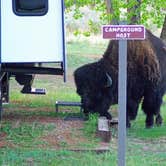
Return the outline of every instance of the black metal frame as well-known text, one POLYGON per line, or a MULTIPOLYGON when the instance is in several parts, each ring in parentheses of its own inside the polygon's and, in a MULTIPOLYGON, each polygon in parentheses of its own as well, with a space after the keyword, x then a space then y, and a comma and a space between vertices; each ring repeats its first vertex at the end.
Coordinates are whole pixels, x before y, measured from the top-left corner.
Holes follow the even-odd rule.
POLYGON ((2 118, 2 111, 3 111, 2 107, 2 103, 8 103, 9 101, 9 80, 8 73, 6 72, 2 72, 0 68, 1 73, 0 71, 0 121, 2 118))
MULTIPOLYGON (((3 109, 2 105, 3 101, 8 102, 9 100, 9 84, 10 80, 9 79, 9 75, 12 76, 12 75, 21 74, 38 74, 55 75, 64 75, 64 69, 62 68, 58 68, 40 67, 36 67, 18 66, 20 67, 16 66, 17 67, 11 66, 10 68, 10 63, 6 68, 6 64, 4 64, 0 63, 0 121, 2 118, 2 113, 3 109)), ((64 66, 62 65, 61 65, 62 67, 64 66)))
POLYGON ((56 75, 62 75, 64 74, 64 70, 63 68, 59 68, 45 67, 39 67, 23 66, 25 65, 19 66, 10 66, 10 63, 6 68, 5 64, 2 64, 1 71, 2 72, 7 72, 11 74, 16 74, 20 73, 29 74, 41 74, 56 75))
MULTIPOLYGON (((2 118, 2 85, 1 81, 3 76, 3 73, 0 72, 0 121, 2 118)), ((1 65, 0 67, 1 69, 1 65)))
POLYGON ((2 85, 2 89, 1 87, 2 93, 1 91, 2 95, 1 93, 2 97, 2 102, 4 103, 8 103, 9 101, 9 74, 7 72, 3 72, 3 73, 0 79, 1 79, 2 85))

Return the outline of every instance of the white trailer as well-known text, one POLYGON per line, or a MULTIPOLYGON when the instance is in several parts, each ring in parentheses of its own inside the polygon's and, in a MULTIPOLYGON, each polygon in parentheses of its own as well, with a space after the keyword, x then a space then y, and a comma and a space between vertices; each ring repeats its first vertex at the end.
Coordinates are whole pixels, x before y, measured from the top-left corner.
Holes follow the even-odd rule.
MULTIPOLYGON (((65 43, 64 8, 64 4, 63 0, 0 0, 0 55, 1 85, 1 89, 3 89, 1 95, 1 104, 3 97, 9 98, 5 95, 8 90, 8 78, 14 75, 19 83, 20 79, 24 79, 25 85, 28 81, 31 82, 33 78, 32 75, 35 74, 44 74, 63 75, 65 81, 66 71, 66 58, 65 43), (48 67, 49 63, 55 63, 55 67, 48 67), (47 67, 44 67, 46 63, 47 67)), ((25 88, 22 92, 31 92, 31 85, 28 85, 30 89, 25 88)))

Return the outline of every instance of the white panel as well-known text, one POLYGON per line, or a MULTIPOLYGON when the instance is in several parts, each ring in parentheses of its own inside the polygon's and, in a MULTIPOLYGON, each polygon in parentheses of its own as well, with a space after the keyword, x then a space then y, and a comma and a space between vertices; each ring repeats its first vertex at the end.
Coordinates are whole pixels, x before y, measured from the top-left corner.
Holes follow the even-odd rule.
POLYGON ((3 63, 6 62, 50 62, 63 61, 63 38, 62 15, 62 7, 61 0, 49 0, 48 13, 43 16, 17 16, 13 13, 12 6, 12 0, 1 0, 1 17, 2 21, 1 25, 2 25, 1 31, 2 37, 1 36, 2 47, 1 45, 2 51, 2 55, 1 59, 3 63))

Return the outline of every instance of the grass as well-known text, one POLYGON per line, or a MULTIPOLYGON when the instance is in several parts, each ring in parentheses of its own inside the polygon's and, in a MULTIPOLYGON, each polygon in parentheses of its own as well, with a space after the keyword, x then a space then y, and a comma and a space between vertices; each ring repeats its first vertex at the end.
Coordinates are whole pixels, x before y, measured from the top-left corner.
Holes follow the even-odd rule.
MULTIPOLYGON (((39 139, 48 134, 56 132, 56 123, 42 123, 38 121, 37 117, 54 118, 64 118, 70 115, 80 115, 79 108, 71 107, 59 107, 59 113, 55 113, 55 100, 74 101, 81 101, 75 91, 75 87, 71 80, 72 78, 72 73, 77 67, 89 62, 92 62, 100 58, 103 53, 106 46, 103 44, 91 45, 87 42, 71 42, 67 44, 68 60, 68 74, 69 80, 67 83, 63 83, 63 79, 61 77, 49 76, 38 76, 33 85, 36 87, 43 87, 47 88, 48 93, 44 96, 39 96, 27 95, 19 93, 21 87, 16 83, 14 79, 11 80, 11 100, 10 104, 4 106, 4 117, 9 117, 14 118, 11 120, 7 118, 0 123, 0 136, 4 134, 6 135, 4 139, 0 137, 0 143, 6 141, 6 145, 0 149, 0 165, 5 166, 5 165, 16 166, 20 165, 53 166, 99 166, 106 166, 110 165, 115 166, 117 165, 117 130, 113 131, 113 137, 110 143, 110 152, 99 154, 89 152, 81 153, 64 150, 57 150, 48 146, 46 141, 39 139), (68 110, 67 112, 63 112, 63 110, 68 110), (29 120, 34 119, 34 122, 29 120)), ((151 129, 145 129, 145 115, 140 109, 136 120, 132 122, 132 127, 127 132, 127 147, 126 166, 166 166, 166 125, 159 127, 155 127, 151 129)), ((99 143, 99 141, 95 136, 97 121, 97 115, 91 115, 88 121, 84 122, 84 125, 80 132, 82 133, 81 137, 85 137, 89 140, 88 142, 80 143, 82 147, 93 147, 99 143)), ((166 105, 162 105, 161 112, 165 122, 166 120, 166 105)), ((66 141, 62 142, 62 147, 66 147, 66 141)), ((71 137, 75 137, 74 130, 71 137)), ((166 99, 164 96, 164 102, 166 99)))
MULTIPOLYGON (((163 125, 159 127, 160 126, 155 126, 152 128, 147 130, 145 127, 145 115, 142 111, 142 110, 139 109, 139 112, 136 120, 132 122, 132 127, 133 128, 129 129, 129 136, 136 137, 144 139, 157 139, 161 137, 166 137, 165 128, 166 130, 166 125, 164 122, 163 125)), ((164 110, 166 110, 166 106, 164 103, 161 108, 161 112, 163 119, 163 121, 165 121, 166 113, 164 110)))
POLYGON ((10 164, 13 166, 22 165, 34 165, 47 166, 45 165, 54 166, 78 166, 78 164, 81 166, 94 166, 94 164, 98 166, 104 165, 105 166, 111 162, 112 164, 116 165, 115 159, 116 155, 104 154, 96 156, 96 154, 88 152, 86 153, 77 153, 68 151, 64 151, 46 150, 45 151, 38 149, 39 150, 29 151, 25 150, 21 151, 19 149, 17 150, 12 151, 8 149, 4 153, 2 157, 6 158, 6 160, 0 160, 1 165, 10 164), (81 163, 80 161, 81 158, 81 163))
MULTIPOLYGON (((54 166, 79 166, 77 165, 84 166, 95 166, 93 165, 100 166, 102 165, 105 166, 111 165, 116 166, 117 164, 117 154, 113 151, 112 151, 108 153, 101 154, 95 155, 97 154, 89 152, 83 153, 79 153, 68 151, 63 151, 48 150, 36 149, 32 151, 30 150, 23 150, 17 149, 13 150, 9 149, 5 149, 7 150, 2 153, 1 152, 0 163, 2 165, 10 165, 14 166, 23 165, 34 165, 47 166, 45 165, 54 166)), ((165 166, 166 158, 166 154, 164 153, 160 153, 146 152, 145 151, 143 155, 141 155, 142 151, 135 149, 135 151, 129 154, 128 153, 126 165, 129 166, 138 166, 142 165, 149 166, 165 166)))
POLYGON ((89 120, 85 122, 85 129, 84 127, 85 130, 84 131, 87 136, 90 136, 93 132, 93 135, 96 131, 97 124, 98 114, 92 114, 89 116, 89 120))
POLYGON ((92 45, 92 47, 89 47, 90 43, 87 41, 83 41, 85 42, 72 42, 68 43, 67 47, 68 57, 68 66, 71 68, 76 68, 81 65, 92 62, 102 57, 102 55, 106 47, 106 45, 104 44, 100 44, 92 45))
POLYGON ((3 123, 1 127, 3 129, 0 131, 6 134, 7 134, 6 140, 11 144, 11 146, 17 147, 28 148, 32 148, 36 147, 36 145, 42 144, 45 142, 39 142, 38 138, 44 134, 46 132, 52 131, 55 127, 53 124, 46 124, 46 125, 35 122, 29 123, 25 123, 17 121, 18 122, 13 123, 11 122, 3 123))

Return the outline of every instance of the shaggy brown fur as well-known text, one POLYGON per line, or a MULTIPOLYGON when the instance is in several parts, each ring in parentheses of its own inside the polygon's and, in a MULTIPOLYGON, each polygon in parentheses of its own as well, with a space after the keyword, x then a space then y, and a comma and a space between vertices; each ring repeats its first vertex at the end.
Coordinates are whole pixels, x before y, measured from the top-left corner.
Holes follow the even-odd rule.
MULTIPOLYGON (((128 45, 127 49, 128 55, 127 59, 128 63, 128 71, 132 71, 138 69, 139 69, 139 71, 135 71, 136 73, 134 74, 140 74, 146 79, 147 79, 152 82, 155 83, 159 82, 160 78, 160 71, 159 62, 156 55, 156 52, 155 52, 150 40, 149 39, 149 32, 150 34, 149 30, 146 34, 146 39, 141 41, 128 41, 128 45)), ((111 67, 116 67, 114 68, 118 69, 118 41, 110 41, 109 46, 103 56, 104 58, 108 59, 109 63, 110 65, 111 63, 111 67)))

